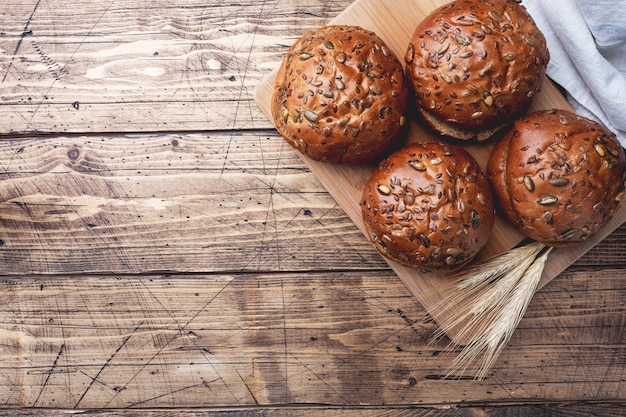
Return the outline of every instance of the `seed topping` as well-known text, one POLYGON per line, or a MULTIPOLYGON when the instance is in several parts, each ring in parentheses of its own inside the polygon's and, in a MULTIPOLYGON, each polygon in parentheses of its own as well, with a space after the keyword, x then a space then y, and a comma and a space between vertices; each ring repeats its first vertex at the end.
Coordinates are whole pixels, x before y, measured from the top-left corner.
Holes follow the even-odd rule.
POLYGON ((310 123, 317 123, 319 120, 319 116, 314 112, 310 110, 306 110, 302 112, 302 114, 306 120, 307 119, 310 123))
POLYGON ((579 205, 568 205, 566 208, 567 211, 573 213, 581 213, 582 211, 582 207, 579 205))
POLYGON ((535 185, 532 179, 532 178, 527 175, 524 175, 523 179, 523 183, 526 189, 530 192, 534 192, 535 188, 535 185))
POLYGON ((554 222, 553 216, 552 212, 548 211, 546 211, 542 216, 542 221, 543 221, 547 224, 552 225, 554 222))
POLYGON ((471 210, 470 215, 470 220, 471 224, 474 229, 478 229, 480 225, 480 217, 477 211, 475 210, 471 210))
POLYGON ((378 95, 382 94, 382 90, 378 85, 374 84, 372 84, 369 88, 369 90, 372 94, 377 95, 378 95))
POLYGON ((594 143, 594 149, 599 156, 604 157, 606 156, 606 151, 605 147, 601 144, 600 143, 596 143, 595 145, 594 143))
POLYGON ((390 195, 391 191, 391 190, 387 185, 381 184, 377 184, 376 187, 377 191, 381 194, 386 196, 390 195))
POLYGON ((463 46, 467 46, 470 45, 471 41, 469 38, 460 34, 456 34, 455 37, 455 41, 459 44, 463 46))
POLYGON ((418 171, 426 171, 427 169, 427 168, 424 163, 420 161, 411 160, 407 163, 414 169, 418 171))
POLYGON ((445 73, 441 73, 441 76, 444 81, 448 84, 450 84, 452 83, 452 79, 449 75, 445 73))
POLYGON ((478 75, 479 73, 479 76, 483 77, 489 72, 492 70, 492 64, 490 63, 484 67, 483 68, 479 70, 478 75))
POLYGON ((513 61, 517 59, 517 53, 513 52, 508 52, 503 55, 503 59, 507 61, 513 61))
POLYGON ((349 115, 344 115, 346 116, 342 116, 337 123, 340 126, 344 126, 348 124, 351 118, 351 116, 349 115))
POLYGON ((486 106, 490 107, 493 105, 494 101, 493 97, 490 93, 486 91, 483 95, 484 97, 483 101, 486 106))
POLYGON ((501 15, 495 11, 491 10, 490 10, 487 15, 492 20, 499 23, 503 20, 501 15))
POLYGON ((412 43, 410 43, 408 47, 407 51, 405 55, 405 61, 407 64, 411 64, 413 62, 415 50, 414 51, 414 47, 412 43))
POLYGON ((561 177, 557 178, 554 178, 549 180, 549 184, 553 186, 560 187, 561 187, 565 186, 569 184, 569 179, 561 177))
POLYGON ((538 203, 544 206, 550 206, 558 204, 559 200, 558 196, 552 195, 547 195, 543 196, 537 200, 538 203))

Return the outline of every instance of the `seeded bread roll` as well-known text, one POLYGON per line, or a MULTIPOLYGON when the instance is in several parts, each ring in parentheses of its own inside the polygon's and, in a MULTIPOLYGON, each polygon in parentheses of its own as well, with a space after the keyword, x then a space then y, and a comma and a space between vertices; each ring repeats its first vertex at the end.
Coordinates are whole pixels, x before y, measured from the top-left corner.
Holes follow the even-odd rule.
POLYGON ((382 160, 365 186, 361 202, 362 213, 366 231, 379 252, 386 257, 406 266, 421 270, 446 272, 458 270, 475 256, 488 240, 493 224, 495 215, 492 195, 486 178, 473 157, 462 148, 440 143, 409 144, 382 160))
POLYGON ((488 177, 497 200, 506 218, 524 234, 537 241, 553 247, 568 246, 584 241, 596 232, 609 220, 624 192, 624 151, 613 133, 597 123, 568 111, 560 110, 551 110, 531 113, 517 121, 495 146, 490 156, 487 167, 488 177))
POLYGON ((414 93, 418 109, 427 125, 440 134, 460 140, 485 140, 526 111, 536 93, 540 91, 549 59, 545 38, 523 6, 514 0, 460 0, 443 6, 435 10, 416 27, 405 57, 408 77, 414 93))
POLYGON ((405 119, 408 96, 408 88, 403 68, 399 60, 376 34, 356 26, 326 26, 306 34, 290 48, 278 72, 272 100, 272 115, 278 130, 288 143, 301 152, 314 160, 336 163, 357 163, 369 161, 382 155, 400 136, 405 119))

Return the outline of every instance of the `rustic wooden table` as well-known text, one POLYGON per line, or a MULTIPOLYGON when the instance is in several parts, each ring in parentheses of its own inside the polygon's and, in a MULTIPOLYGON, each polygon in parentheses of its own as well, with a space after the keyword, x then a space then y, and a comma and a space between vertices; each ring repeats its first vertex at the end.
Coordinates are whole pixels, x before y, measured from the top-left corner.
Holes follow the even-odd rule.
POLYGON ((267 1, 251 0, 244 5, 213 0, 150 1, 94 0, 77 3, 58 0, 11 0, 1 5, 0 26, 0 399, 6 415, 57 415, 87 409, 98 415, 170 415, 178 411, 200 416, 245 415, 474 416, 620 416, 626 414, 626 226, 619 229, 537 293, 511 341, 486 380, 448 380, 441 377, 452 356, 442 352, 446 341, 430 343, 435 326, 420 305, 289 146, 285 144, 252 99, 255 85, 277 66, 288 46, 307 30, 322 26, 343 11, 352 0, 267 1))

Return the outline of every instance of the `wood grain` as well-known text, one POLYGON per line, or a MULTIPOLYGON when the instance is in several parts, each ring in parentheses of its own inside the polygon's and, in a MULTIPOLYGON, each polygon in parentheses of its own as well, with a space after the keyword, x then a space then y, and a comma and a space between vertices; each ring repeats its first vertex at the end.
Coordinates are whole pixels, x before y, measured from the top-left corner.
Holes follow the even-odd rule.
MULTIPOLYGON (((358 0, 329 23, 359 25, 377 33, 397 56, 403 57, 415 26, 435 8, 447 1, 413 1, 403 3, 401 7, 391 1, 358 0)), ((361 212, 360 203, 363 187, 373 171, 371 166, 334 165, 312 160, 302 154, 303 160, 362 232, 366 235, 361 212)), ((434 308, 445 302, 451 291, 444 276, 415 270, 388 259, 388 264, 438 322, 450 322, 447 318, 455 309, 434 308)), ((621 205, 609 224, 585 242, 574 247, 554 250, 548 259, 539 285, 539 289, 564 270, 626 220, 626 206, 621 205)), ((524 237, 498 215, 488 242, 477 257, 476 262, 504 253, 520 243, 524 237)), ((546 80, 542 90, 533 101, 530 111, 555 108, 571 108, 550 80, 546 80)), ((274 87, 275 72, 266 77, 257 88, 256 100, 268 118, 271 118, 271 98, 274 87)), ((407 135, 407 143, 441 140, 422 127, 413 116, 407 135)), ((465 147, 477 160, 484 170, 493 143, 481 143, 465 147)), ((455 338, 454 329, 445 328, 449 336, 455 338)))
POLYGON ((4 370, 0 388, 6 405, 71 408, 166 408, 238 405, 306 404, 390 406, 477 402, 512 402, 530 398, 533 402, 568 401, 623 401, 624 378, 623 347, 625 343, 626 309, 621 301, 626 295, 620 271, 604 270, 590 280, 588 270, 566 272, 536 296, 523 322, 487 380, 445 380, 441 376, 451 356, 442 352, 445 342, 428 344, 435 326, 399 280, 390 279, 387 272, 309 273, 306 282, 291 274, 203 275, 181 276, 137 276, 23 277, 2 283, 3 324, 0 357, 3 369, 19 370, 8 374, 4 370), (580 327, 594 329, 590 332, 576 331, 580 327))
POLYGON ((0 263, 7 274, 85 273, 106 271, 116 273, 219 271, 259 271, 387 268, 383 262, 336 203, 283 141, 273 133, 218 134, 157 135, 125 137, 88 136, 24 139, 0 142, 0 237, 2 244, 0 263), (347 254, 340 262, 335 259, 338 252, 347 254))
MULTIPOLYGON (((139 415, 147 417, 167 417, 172 416, 195 417, 217 417, 239 415, 252 417, 272 415, 278 417, 288 416, 311 417, 323 417, 327 416, 346 417, 384 417, 388 416, 401 417, 539 417, 548 416, 571 417, 619 417, 623 416, 624 408, 590 404, 578 405, 537 405, 517 406, 508 405, 498 406, 455 406, 442 409, 412 406, 400 407, 387 406, 383 408, 362 406, 357 410, 342 407, 318 406, 269 407, 265 408, 256 407, 250 408, 240 407, 208 410, 204 409, 182 410, 173 411, 165 410, 144 409, 139 412, 134 410, 89 410, 89 416, 129 417, 139 415)), ((23 417, 36 415, 41 417, 62 416, 69 414, 73 414, 72 410, 39 410, 35 412, 24 410, 11 410, 4 414, 10 417, 23 417)))

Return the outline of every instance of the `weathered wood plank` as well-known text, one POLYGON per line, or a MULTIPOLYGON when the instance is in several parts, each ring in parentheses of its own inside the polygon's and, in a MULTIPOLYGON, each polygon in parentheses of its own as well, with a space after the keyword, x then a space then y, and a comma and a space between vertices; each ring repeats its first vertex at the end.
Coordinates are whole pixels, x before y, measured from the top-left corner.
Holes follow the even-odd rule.
MULTIPOLYGON (((0 261, 2 274, 105 273, 302 270, 387 269, 387 265, 305 166, 293 150, 274 132, 216 133, 208 134, 50 137, 0 141, 0 261)), ((621 227, 581 261, 580 266, 626 263, 626 253, 622 250, 626 228, 621 227)))
POLYGON ((313 0, 305 2, 253 0, 241 3, 212 0, 152 1, 149 7, 127 0, 113 2, 101 0, 89 1, 89 7, 77 7, 75 3, 56 0, 42 1, 12 1, 3 3, 0 18, 0 134, 32 132, 101 132, 178 131, 221 129, 254 129, 272 127, 253 102, 252 94, 261 77, 277 67, 288 46, 307 30, 321 26, 341 12, 352 0, 332 1, 313 0))
MULTIPOLYGON (((290 407, 267 407, 243 408, 178 410, 89 410, 88 415, 98 417, 129 417, 133 416, 160 417, 180 416, 186 417, 258 416, 295 417, 324 417, 328 416, 341 417, 384 417, 388 416, 399 417, 541 417, 548 416, 571 417, 622 417, 626 412, 626 406, 618 404, 603 405, 591 404, 571 404, 550 405, 536 404, 517 406, 506 405, 496 406, 455 406, 440 408, 418 407, 414 406, 398 407, 387 406, 377 407, 326 407, 322 406, 290 407)), ((15 409, 6 411, 4 415, 10 417, 25 417, 29 416, 48 417, 75 415, 81 412, 73 410, 37 410, 15 409)))
POLYGON ((121 273, 224 271, 294 270, 386 268, 385 263, 290 148, 277 134, 246 133, 134 136, 87 136, 8 140, 0 142, 0 265, 3 274, 112 272, 121 273))
POLYGON ((430 343, 435 326, 403 285, 387 272, 308 273, 306 282, 294 274, 147 276, 5 277, 0 284, 0 314, 2 321, 0 360, 0 394, 6 406, 70 408, 157 408, 243 406, 270 406, 278 404, 325 404, 337 406, 393 406, 477 403, 536 403, 573 402, 620 403, 624 398, 626 379, 624 348, 626 341, 626 288, 623 269, 592 273, 583 270, 566 272, 539 292, 513 338, 486 381, 445 380, 440 377, 452 357, 442 351, 446 341, 430 343))

